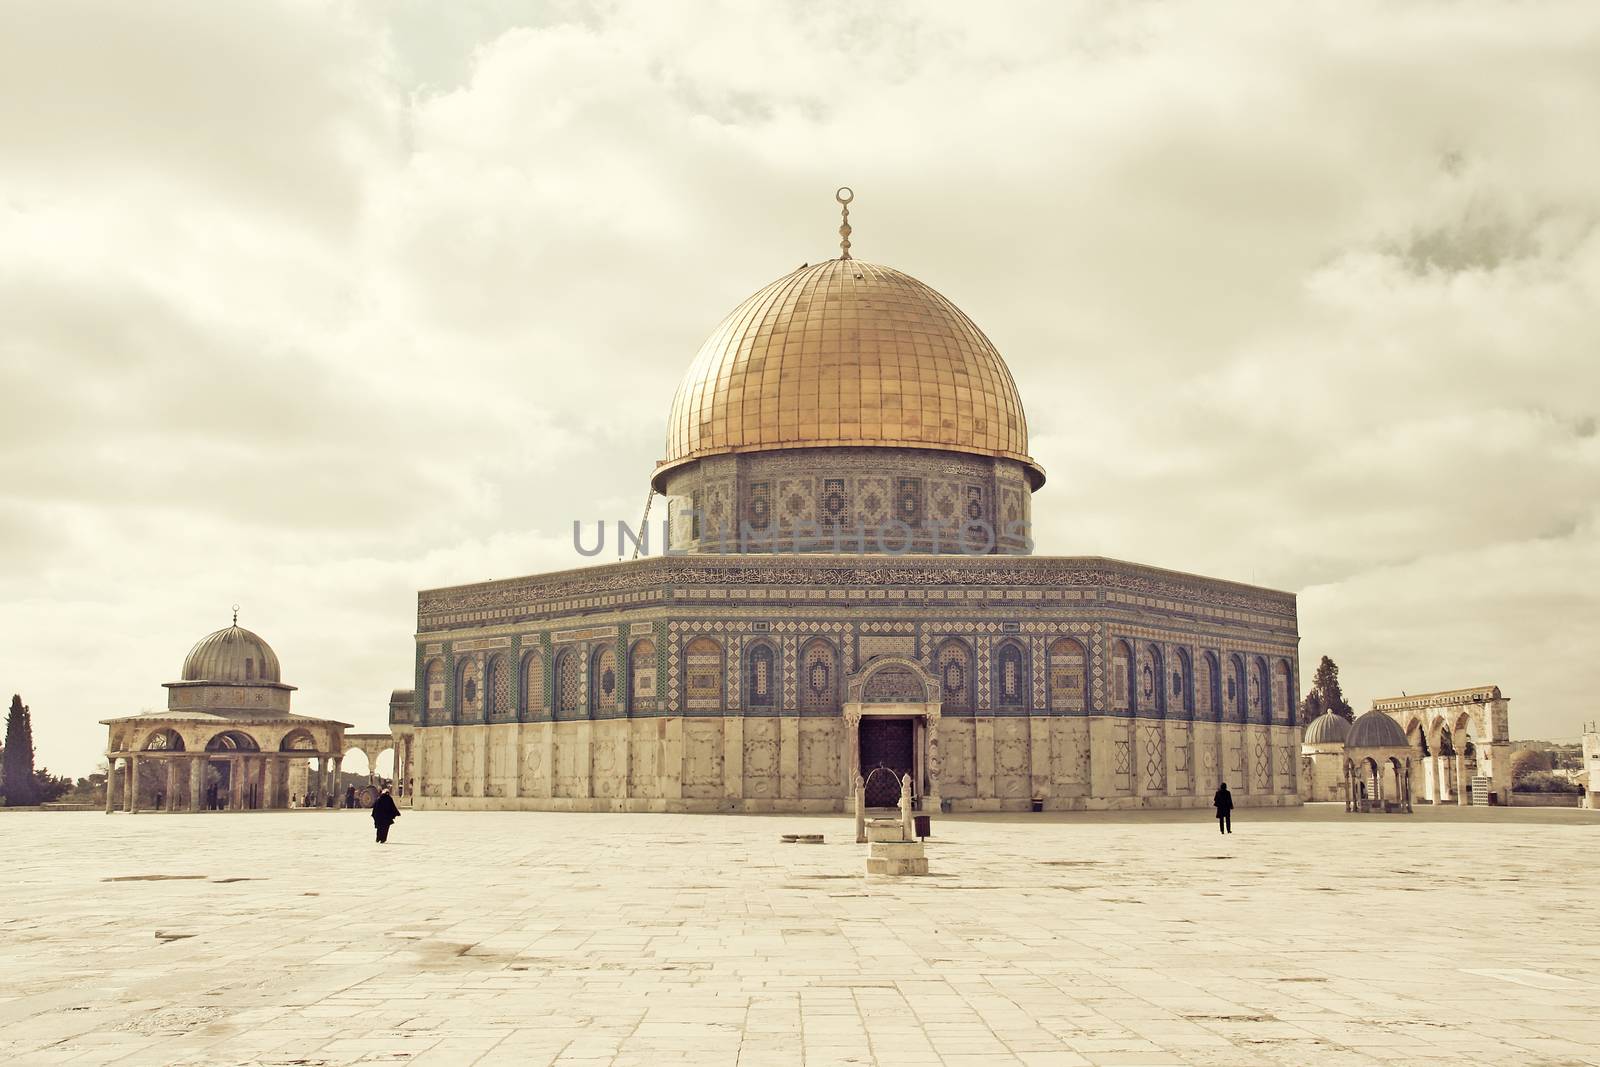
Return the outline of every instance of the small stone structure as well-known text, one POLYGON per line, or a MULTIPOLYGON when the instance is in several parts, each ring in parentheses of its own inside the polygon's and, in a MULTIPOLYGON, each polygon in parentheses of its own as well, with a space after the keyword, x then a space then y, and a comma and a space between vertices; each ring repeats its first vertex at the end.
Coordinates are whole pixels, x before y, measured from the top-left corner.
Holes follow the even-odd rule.
POLYGON ((231 626, 203 637, 187 654, 179 681, 166 683, 169 707, 100 721, 108 727, 106 811, 233 811, 333 806, 350 724, 292 712, 290 704, 295 687, 282 682, 277 653, 258 635, 237 625, 237 613, 231 626))
POLYGON ((1375 709, 1360 716, 1350 728, 1344 743, 1346 792, 1346 811, 1404 813, 1411 813, 1412 754, 1404 732, 1396 721, 1382 711, 1375 709))
POLYGON ((1308 802, 1344 802, 1348 805, 1348 776, 1345 765, 1345 743, 1351 728, 1351 723, 1330 710, 1322 714, 1307 725, 1301 744, 1302 781, 1300 788, 1302 799, 1308 802))
POLYGON ((858 841, 864 837, 867 844, 866 873, 895 876, 927 875, 928 867, 924 846, 914 835, 912 788, 911 777, 902 775, 898 818, 867 818, 864 800, 867 782, 857 776, 857 817, 858 841))

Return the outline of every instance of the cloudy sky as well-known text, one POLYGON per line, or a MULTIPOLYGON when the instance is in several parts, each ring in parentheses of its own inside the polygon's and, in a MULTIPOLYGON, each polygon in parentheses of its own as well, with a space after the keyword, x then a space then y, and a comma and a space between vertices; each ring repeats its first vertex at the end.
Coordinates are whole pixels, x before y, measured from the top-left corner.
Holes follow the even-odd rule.
POLYGON ((1518 736, 1573 736, 1596 713, 1600 636, 1600 5, 1515 3, 1073 4, 784 3, 103 3, 27 0, 0 9, 0 687, 32 705, 40 762, 87 774, 105 740, 97 719, 160 705, 190 643, 227 622, 229 605, 276 646, 300 710, 381 729, 390 688, 410 684, 416 589, 574 565, 571 519, 638 516, 678 376, 722 314, 773 277, 836 252, 834 187, 853 185, 856 255, 912 272, 960 304, 1005 352, 1029 409, 1033 453, 1051 475, 1034 505, 1040 553, 1103 554, 1299 592, 1304 672, 1331 653, 1357 706, 1378 695, 1495 682, 1508 692, 1518 736))

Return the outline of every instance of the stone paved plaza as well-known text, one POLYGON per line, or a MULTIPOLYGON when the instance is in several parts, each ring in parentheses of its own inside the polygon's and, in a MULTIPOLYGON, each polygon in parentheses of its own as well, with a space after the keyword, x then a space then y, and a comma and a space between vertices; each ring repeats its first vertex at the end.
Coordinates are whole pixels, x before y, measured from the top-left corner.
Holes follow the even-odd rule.
POLYGON ((0 892, 0 1052, 8 1063, 232 1064, 870 1064, 1600 1064, 1600 909, 1593 879, 1600 821, 1586 811, 1476 809, 1362 817, 1324 807, 1241 814, 1234 836, 1221 838, 1205 814, 941 818, 929 848, 934 877, 868 881, 847 818, 408 812, 380 849, 362 812, 163 815, 0 813, 7 875, 0 892), (828 834, 820 847, 779 843, 789 831, 828 834))

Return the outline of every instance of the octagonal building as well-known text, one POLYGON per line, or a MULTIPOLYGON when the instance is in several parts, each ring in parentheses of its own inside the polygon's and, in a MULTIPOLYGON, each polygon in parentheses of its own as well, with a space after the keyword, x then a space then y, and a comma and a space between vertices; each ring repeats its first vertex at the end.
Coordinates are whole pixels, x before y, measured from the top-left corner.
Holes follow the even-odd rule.
MULTIPOLYGON (((759 290, 722 320, 692 361, 669 408, 665 450, 650 485, 666 498, 673 554, 419 593, 414 698, 391 701, 391 717, 416 807, 660 811, 843 811, 853 803, 855 779, 881 766, 912 777, 916 804, 927 811, 1203 807, 1223 779, 1241 806, 1298 804, 1297 619, 1293 594, 1102 558, 1032 555, 1030 497, 1046 480, 1030 453, 1022 397, 997 348, 950 300, 906 273, 842 257, 799 268, 759 290)), ((894 799, 869 783, 869 805, 894 799)))

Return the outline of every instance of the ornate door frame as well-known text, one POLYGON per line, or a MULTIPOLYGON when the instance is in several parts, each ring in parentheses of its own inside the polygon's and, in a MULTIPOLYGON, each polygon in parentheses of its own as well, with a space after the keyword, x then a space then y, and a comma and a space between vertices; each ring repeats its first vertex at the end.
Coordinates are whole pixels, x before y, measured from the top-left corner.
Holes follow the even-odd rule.
POLYGON ((874 659, 846 680, 846 700, 842 706, 845 735, 841 763, 844 769, 846 810, 853 810, 857 781, 860 776, 860 726, 863 716, 911 718, 913 724, 913 791, 922 810, 938 812, 941 804, 939 781, 942 764, 939 747, 938 730, 942 707, 939 685, 921 664, 907 657, 883 656, 874 659), (903 669, 922 690, 916 693, 914 686, 895 696, 920 699, 868 699, 875 695, 868 682, 887 668, 903 669))

